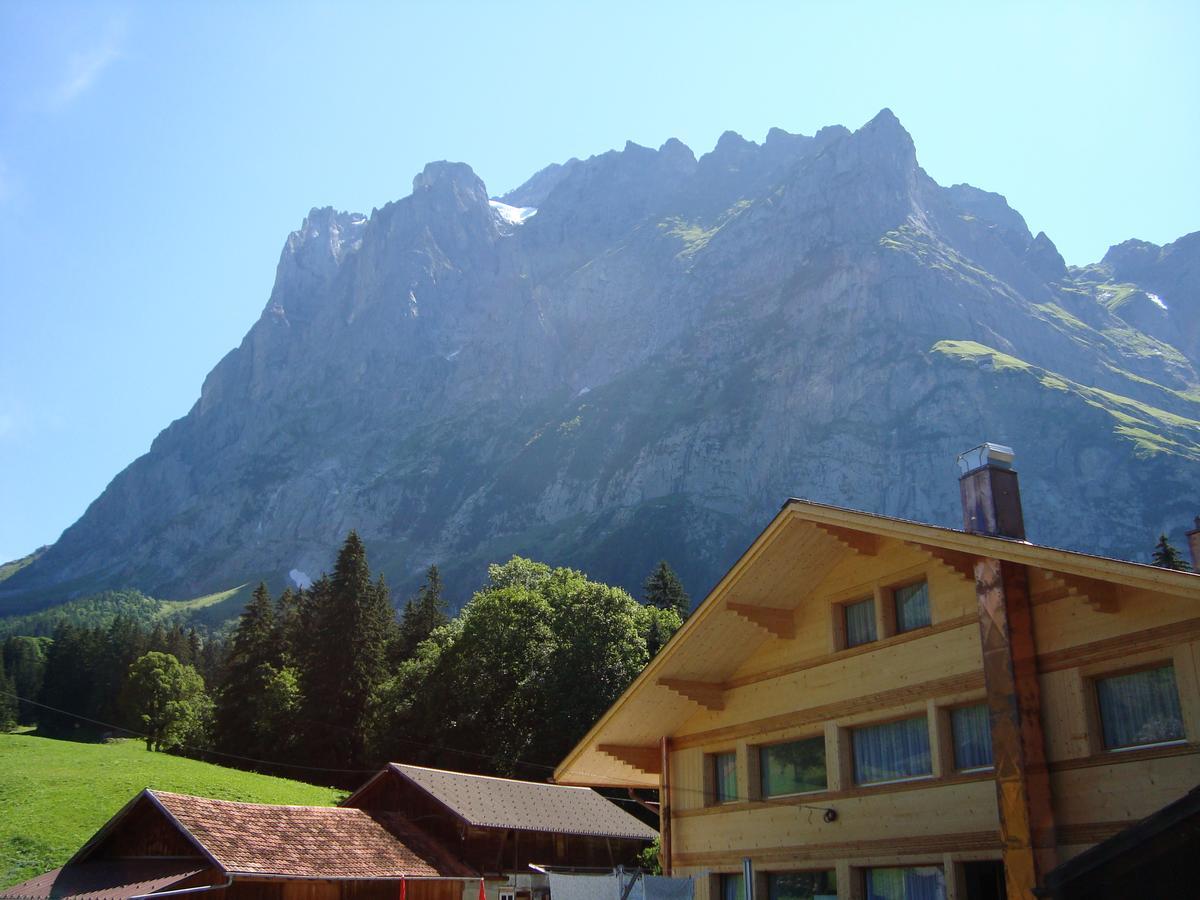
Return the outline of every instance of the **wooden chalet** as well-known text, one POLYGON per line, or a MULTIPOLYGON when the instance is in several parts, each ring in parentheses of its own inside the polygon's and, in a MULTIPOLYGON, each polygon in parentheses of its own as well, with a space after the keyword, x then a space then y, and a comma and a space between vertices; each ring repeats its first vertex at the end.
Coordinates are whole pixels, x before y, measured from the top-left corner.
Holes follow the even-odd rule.
POLYGON ((0 892, 0 900, 54 900, 71 897, 112 900, 158 895, 179 896, 217 891, 228 900, 447 900, 475 900, 482 897, 523 900, 548 891, 528 867, 531 861, 557 867, 607 867, 632 861, 657 833, 590 789, 522 782, 392 764, 339 807, 286 806, 233 802, 151 790, 141 791, 61 868, 0 892))
POLYGON ((402 880, 409 900, 463 900, 465 885, 478 885, 479 875, 399 815, 344 808, 265 805, 210 799, 146 789, 138 794, 61 868, 1 892, 0 898, 38 900, 66 897, 126 898, 163 892, 221 890, 222 896, 249 900, 397 900, 402 880))
POLYGON ((531 874, 530 864, 547 869, 612 869, 619 865, 635 866, 638 854, 658 835, 655 830, 589 788, 522 781, 392 763, 344 802, 343 806, 401 813, 484 876, 522 876, 508 881, 509 891, 499 884, 494 892, 513 894, 515 900, 547 892, 546 881, 531 874))
POLYGON ((1148 875, 1154 859, 1200 858, 1200 830, 1145 829, 1135 842, 1127 829, 1188 796, 1200 781, 1200 576, 1031 544, 1025 540, 1017 480, 1008 449, 986 444, 960 458, 965 530, 948 529, 799 500, 789 501, 665 647, 555 771, 557 783, 659 790, 664 868, 671 874, 698 876, 697 900, 802 900, 813 897, 990 900, 1001 898, 1119 896, 1080 888, 1113 853, 1071 869, 1070 862, 1106 840, 1120 851, 1127 896, 1157 896, 1148 875), (1153 847, 1174 833, 1168 849, 1153 847))

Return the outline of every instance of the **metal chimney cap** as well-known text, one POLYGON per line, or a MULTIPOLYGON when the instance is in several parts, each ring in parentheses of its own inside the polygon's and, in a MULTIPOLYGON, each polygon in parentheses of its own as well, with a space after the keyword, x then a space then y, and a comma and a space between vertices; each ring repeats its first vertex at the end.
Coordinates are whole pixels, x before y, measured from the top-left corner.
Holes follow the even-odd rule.
POLYGON ((1011 469, 1015 454, 1012 448, 988 442, 958 455, 957 460, 960 470, 960 475, 965 475, 982 468, 989 467, 1001 469, 1011 469))

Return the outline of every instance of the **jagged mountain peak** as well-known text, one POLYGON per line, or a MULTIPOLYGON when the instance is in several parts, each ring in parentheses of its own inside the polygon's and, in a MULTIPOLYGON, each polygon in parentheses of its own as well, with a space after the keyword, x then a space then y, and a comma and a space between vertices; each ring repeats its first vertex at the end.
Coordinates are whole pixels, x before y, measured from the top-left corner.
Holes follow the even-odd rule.
POLYGON ((98 587, 131 587, 180 598, 264 577, 280 586, 291 570, 317 575, 349 528, 357 528, 399 596, 435 561, 463 600, 490 562, 517 551, 635 588, 658 559, 668 557, 694 593, 702 593, 784 496, 800 496, 951 525, 958 505, 944 474, 954 454, 986 437, 1018 448, 1030 511, 1047 543, 1120 554, 1195 514, 1182 508, 1200 469, 1197 277, 1200 241, 1110 251, 1109 266, 1125 270, 1124 257, 1153 256, 1143 285, 1112 285, 1104 273, 1068 271, 1049 236, 1034 236, 1002 196, 962 184, 943 189, 918 167, 911 135, 885 109, 856 131, 833 125, 807 137, 772 128, 761 145, 727 132, 700 160, 678 139, 654 149, 637 145, 546 167, 499 200, 538 212, 517 225, 497 217, 482 182, 465 163, 432 162, 414 179, 412 195, 389 203, 370 217, 315 208, 287 241, 267 311, 206 379, 200 403, 122 473, 50 551, 0 585, 10 605, 98 587))
POLYGON ((486 206, 489 198, 484 183, 469 165, 461 162, 435 161, 426 164, 422 172, 413 178, 413 198, 427 197, 450 198, 463 210, 473 206, 486 206))
POLYGON ((867 147, 879 155, 880 159, 886 159, 901 168, 916 168, 916 148, 911 136, 891 110, 885 107, 869 121, 852 134, 851 138, 856 144, 867 147))

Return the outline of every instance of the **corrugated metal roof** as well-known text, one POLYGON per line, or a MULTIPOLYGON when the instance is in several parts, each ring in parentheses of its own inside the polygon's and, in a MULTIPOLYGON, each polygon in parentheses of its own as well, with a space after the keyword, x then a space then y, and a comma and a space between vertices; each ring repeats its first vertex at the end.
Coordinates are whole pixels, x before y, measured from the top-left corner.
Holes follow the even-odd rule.
POLYGON ((84 900, 119 900, 164 889, 212 867, 199 860, 157 859, 103 861, 70 865, 45 873, 30 880, 1 891, 0 898, 7 900, 55 900, 62 898, 80 898, 84 900))
POLYGON ((333 878, 475 877, 479 875, 396 813, 374 813, 352 808, 288 806, 242 803, 153 791, 149 794, 227 871, 235 873, 333 878))
POLYGON ((656 831, 591 789, 506 779, 393 763, 391 769, 421 788, 473 826, 631 839, 652 840, 658 835, 656 831))

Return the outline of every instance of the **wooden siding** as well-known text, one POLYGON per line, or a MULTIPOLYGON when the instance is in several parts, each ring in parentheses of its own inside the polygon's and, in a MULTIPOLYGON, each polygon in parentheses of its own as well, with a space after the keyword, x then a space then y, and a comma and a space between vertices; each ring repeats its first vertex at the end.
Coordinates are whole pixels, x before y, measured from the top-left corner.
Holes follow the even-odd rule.
MULTIPOLYGON (((690 716, 672 735, 673 862, 678 875, 739 871, 742 857, 751 856, 759 870, 838 868, 849 878, 841 896, 856 896, 858 878, 853 869, 874 865, 933 863, 946 866, 952 897, 961 861, 1000 858, 1000 839, 992 772, 957 773, 949 759, 947 708, 984 699, 975 585, 960 571, 912 545, 882 540, 872 555, 846 553, 804 597, 774 578, 757 579, 777 587, 755 598, 765 606, 794 608, 795 638, 784 639, 761 632, 759 646, 730 674, 694 669, 693 677, 715 683, 722 692, 721 709, 692 702, 690 716), (858 725, 924 714, 930 726, 935 772, 927 779, 877 786, 855 786, 850 764, 848 730, 858 725), (757 797, 757 749, 760 744, 824 734, 830 789, 816 793, 764 800, 757 797), (923 578, 928 581, 932 626, 896 635, 886 618, 891 586, 923 578), (878 642, 837 650, 839 604, 869 597, 876 598, 878 642), (710 755, 736 751, 739 801, 712 806, 710 755), (837 821, 824 822, 823 808, 836 809, 837 821)), ((1200 623, 1196 604, 1176 596, 1123 587, 1097 601, 1084 590, 1073 590, 1053 573, 1030 570, 1045 737, 1061 858, 1065 859, 1178 798, 1200 780, 1200 623), (1112 754, 1098 744, 1091 680, 1100 675, 1158 661, 1174 664, 1190 742, 1112 754)), ((710 884, 701 878, 696 900, 709 899, 710 884)))

